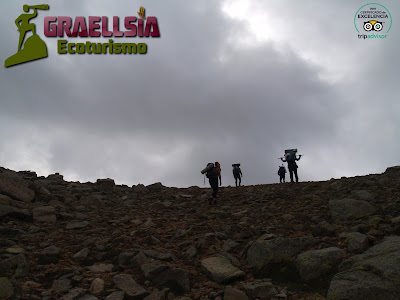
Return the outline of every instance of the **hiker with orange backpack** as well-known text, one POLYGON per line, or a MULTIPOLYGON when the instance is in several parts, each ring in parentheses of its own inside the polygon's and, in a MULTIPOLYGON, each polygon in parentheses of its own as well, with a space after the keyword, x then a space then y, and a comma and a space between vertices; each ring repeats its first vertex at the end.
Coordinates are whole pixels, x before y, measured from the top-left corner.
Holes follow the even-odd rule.
POLYGON ((213 191, 213 192, 209 199, 209 205, 215 204, 217 203, 216 196, 217 198, 218 186, 218 177, 220 185, 222 185, 221 174, 221 168, 219 162, 215 162, 215 164, 211 163, 208 164, 206 168, 201 171, 202 174, 206 173, 206 176, 209 180, 210 185, 213 191))

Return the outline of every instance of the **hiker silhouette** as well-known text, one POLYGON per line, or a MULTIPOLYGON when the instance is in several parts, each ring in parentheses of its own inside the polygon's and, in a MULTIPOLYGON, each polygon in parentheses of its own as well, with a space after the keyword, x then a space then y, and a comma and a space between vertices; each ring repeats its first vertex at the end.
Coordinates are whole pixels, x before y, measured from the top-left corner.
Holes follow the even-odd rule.
POLYGON ((47 49, 46 45, 40 38, 36 33, 36 25, 33 23, 29 23, 29 21, 37 16, 37 10, 49 10, 49 5, 45 4, 32 6, 24 5, 23 8, 24 12, 28 12, 31 8, 35 11, 31 14, 21 14, 15 21, 16 26, 17 26, 20 33, 17 51, 17 53, 5 60, 5 67, 7 67, 26 62, 47 57, 47 49), (24 42, 25 36, 28 31, 32 31, 32 35, 24 42))

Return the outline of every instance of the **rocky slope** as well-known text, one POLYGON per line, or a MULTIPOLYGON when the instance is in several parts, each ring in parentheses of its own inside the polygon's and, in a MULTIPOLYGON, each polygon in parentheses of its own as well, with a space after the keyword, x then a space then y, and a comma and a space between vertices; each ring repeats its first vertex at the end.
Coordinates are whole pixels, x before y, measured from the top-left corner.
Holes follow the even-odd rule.
POLYGON ((345 178, 323 182, 304 182, 296 184, 276 184, 221 188, 217 205, 208 205, 209 189, 196 187, 182 189, 165 187, 158 183, 146 187, 141 185, 131 187, 115 185, 112 179, 101 179, 94 183, 65 182, 61 174, 53 174, 45 178, 28 171, 18 172, 0 168, 0 299, 155 299, 226 299, 400 299, 400 167, 390 167, 382 174, 345 178))

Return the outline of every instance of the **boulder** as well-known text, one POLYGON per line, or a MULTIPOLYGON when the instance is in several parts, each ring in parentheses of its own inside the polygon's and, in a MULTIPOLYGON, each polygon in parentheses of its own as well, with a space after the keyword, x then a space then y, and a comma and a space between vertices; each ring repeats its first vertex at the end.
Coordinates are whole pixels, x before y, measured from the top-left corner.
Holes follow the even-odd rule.
POLYGON ((211 257, 201 260, 201 264, 203 268, 211 279, 218 283, 224 284, 244 277, 245 273, 238 268, 233 266, 227 258, 217 256, 219 257, 211 257))
POLYGON ((336 271, 341 259, 346 253, 344 250, 334 247, 327 248, 318 250, 312 250, 304 252, 298 255, 295 263, 298 271, 302 280, 305 281, 316 280, 314 279, 323 280, 330 276, 335 271, 336 271))
POLYGON ((21 220, 30 221, 32 220, 32 214, 26 209, 19 209, 9 205, 1 205, 0 203, 0 220, 6 217, 9 217, 21 220))
POLYGON ((344 238, 347 245, 347 250, 352 253, 361 253, 367 249, 369 245, 368 237, 364 234, 357 232, 352 232, 350 233, 343 233, 338 237, 344 238))
POLYGON ((328 292, 327 300, 356 299, 383 299, 398 299, 400 292, 400 236, 385 237, 383 242, 372 247, 363 253, 352 257, 342 262, 339 268, 340 272, 335 275, 331 282, 328 292))
POLYGON ((130 299, 143 299, 148 294, 146 290, 135 282, 135 281, 130 275, 126 274, 120 274, 113 277, 113 281, 118 288, 125 292, 129 300, 130 299))
POLYGON ((96 184, 100 186, 101 189, 109 191, 113 190, 113 189, 115 185, 115 181, 113 179, 107 178, 105 179, 97 179, 96 184))
POLYGON ((375 211, 374 207, 368 202, 363 200, 345 199, 339 200, 329 200, 329 208, 331 215, 334 220, 341 221, 347 220, 358 219, 368 216, 374 213, 375 211))
POLYGON ((311 238, 279 238, 281 237, 270 240, 258 240, 251 245, 247 252, 246 259, 249 264, 255 267, 256 271, 260 272, 264 275, 270 274, 270 267, 275 264, 284 265, 291 262, 291 259, 306 249, 315 244, 316 240, 311 238))
POLYGON ((156 192, 158 192, 164 189, 166 187, 162 185, 161 182, 156 182, 158 183, 151 184, 146 187, 149 191, 156 192))
POLYGON ((0 194, 6 195, 16 200, 18 200, 26 202, 32 202, 35 196, 35 192, 27 187, 21 183, 14 180, 0 173, 0 194))
POLYGON ((251 299, 263 298, 267 298, 275 295, 279 293, 278 292, 271 282, 267 281, 263 282, 259 282, 248 284, 244 286, 246 293, 251 299))

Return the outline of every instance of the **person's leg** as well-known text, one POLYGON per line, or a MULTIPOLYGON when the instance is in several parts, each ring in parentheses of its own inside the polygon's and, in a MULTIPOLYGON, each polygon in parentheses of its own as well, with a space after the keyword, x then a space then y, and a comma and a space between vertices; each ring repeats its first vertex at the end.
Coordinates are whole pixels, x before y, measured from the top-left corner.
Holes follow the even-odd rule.
POLYGON ((214 193, 213 191, 213 196, 214 204, 218 203, 217 202, 217 195, 219 187, 218 182, 218 181, 217 179, 215 186, 214 193))
POLYGON ((293 171, 295 175, 296 182, 298 182, 298 178, 297 169, 296 167, 293 171))
POLYGON ((241 177, 239 175, 239 186, 241 186, 241 177))
POLYGON ((290 166, 289 169, 290 177, 292 184, 294 182, 293 177, 293 170, 290 166))
POLYGON ((238 179, 236 176, 235 178, 235 184, 237 188, 238 185, 237 181, 238 179))

